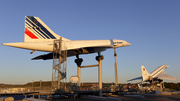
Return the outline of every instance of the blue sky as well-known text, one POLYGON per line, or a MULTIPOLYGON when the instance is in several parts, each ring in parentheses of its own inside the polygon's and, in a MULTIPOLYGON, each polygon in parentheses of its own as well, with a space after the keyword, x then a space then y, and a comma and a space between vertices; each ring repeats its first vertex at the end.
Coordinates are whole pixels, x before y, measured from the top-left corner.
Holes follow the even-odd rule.
MULTIPOLYGON (((24 0, 15 1, 5 0, 1 0, 0 3, 0 43, 17 42, 24 42, 24 19, 26 15, 31 16, 37 16, 51 28, 54 32, 63 37, 73 40, 88 40, 111 39, 120 39, 125 40, 132 44, 131 46, 119 48, 117 50, 118 57, 117 58, 118 63, 119 83, 126 83, 127 80, 141 75, 141 65, 145 66, 149 73, 161 65, 166 64, 172 66, 164 71, 167 73, 179 79, 178 81, 172 81, 164 80, 168 82, 180 82, 180 75, 179 73, 180 69, 180 39, 180 12, 179 14, 180 6, 180 0, 102 0, 55 0, 48 1, 40 0, 36 1, 24 0)), ((52 74, 52 60, 45 61, 41 60, 36 61, 32 61, 31 58, 43 54, 47 54, 44 52, 37 52, 30 54, 31 50, 27 50, 4 46, 0 45, 0 83, 23 84, 28 82, 41 80, 46 81, 51 80, 52 74)), ((105 57, 102 64, 102 82, 115 82, 114 67, 114 54, 112 49, 109 49, 101 54, 105 57)), ((81 82, 98 82, 98 67, 93 67, 91 68, 85 68, 81 69, 81 82)), ((77 67, 74 61, 75 57, 68 57, 67 82, 71 76, 77 75, 77 67)), ((84 59, 82 65, 98 64, 95 59, 96 53, 92 54, 79 56, 84 59)))

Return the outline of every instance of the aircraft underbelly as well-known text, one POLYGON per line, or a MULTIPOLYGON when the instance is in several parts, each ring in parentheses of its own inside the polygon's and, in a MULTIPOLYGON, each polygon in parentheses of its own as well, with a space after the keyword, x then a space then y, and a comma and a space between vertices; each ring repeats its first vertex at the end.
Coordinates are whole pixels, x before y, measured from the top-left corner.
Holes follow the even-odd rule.
POLYGON ((73 53, 73 55, 82 54, 87 54, 92 53, 101 52, 106 50, 106 48, 101 48, 95 47, 97 48, 88 47, 90 48, 85 48, 72 50, 68 51, 68 54, 72 54, 70 55, 71 57, 73 53))

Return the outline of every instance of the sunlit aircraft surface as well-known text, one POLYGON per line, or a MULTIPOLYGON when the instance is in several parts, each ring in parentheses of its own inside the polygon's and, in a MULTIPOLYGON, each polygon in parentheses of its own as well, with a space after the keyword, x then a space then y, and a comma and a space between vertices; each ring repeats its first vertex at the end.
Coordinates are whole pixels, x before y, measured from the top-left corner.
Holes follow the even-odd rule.
POLYGON ((173 80, 177 80, 178 79, 174 77, 169 75, 165 74, 164 69, 165 69, 169 66, 165 65, 163 65, 159 66, 159 67, 149 74, 144 66, 142 64, 141 68, 142 72, 142 76, 129 80, 127 82, 135 80, 137 80, 141 79, 143 83, 144 82, 149 81, 149 82, 156 81, 160 80, 161 82, 161 79, 173 80))
MULTIPOLYGON (((1 44, 3 45, 20 48, 25 49, 32 50, 31 54, 32 53, 35 51, 41 51, 50 52, 50 53, 38 56, 32 59, 32 60, 39 59, 47 60, 48 59, 53 59, 53 50, 54 40, 60 39, 61 36, 58 35, 53 32, 42 20, 37 17, 29 16, 25 16, 25 27, 24 38, 24 42, 9 43, 5 43, 1 44)), ((111 48, 115 48, 127 46, 132 45, 126 41, 122 40, 115 40, 117 39, 111 40, 77 40, 73 41, 62 37, 62 45, 64 45, 66 46, 66 50, 63 46, 62 49, 62 51, 67 50, 67 57, 72 56, 76 56, 80 54, 99 53, 106 50, 107 49, 111 48)))

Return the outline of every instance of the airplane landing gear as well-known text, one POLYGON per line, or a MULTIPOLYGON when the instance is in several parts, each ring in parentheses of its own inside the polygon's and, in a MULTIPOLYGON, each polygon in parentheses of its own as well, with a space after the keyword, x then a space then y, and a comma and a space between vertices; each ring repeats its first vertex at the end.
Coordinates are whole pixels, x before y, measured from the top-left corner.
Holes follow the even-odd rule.
POLYGON ((99 53, 98 52, 98 56, 96 56, 96 59, 99 63, 99 61, 104 59, 104 56, 99 53))
POLYGON ((77 73, 78 79, 77 86, 81 87, 80 86, 80 79, 81 69, 81 65, 83 61, 83 59, 78 57, 80 56, 78 55, 76 55, 77 60, 76 58, 75 61, 76 65, 77 63, 78 69, 77 73))
POLYGON ((78 55, 76 55, 77 59, 75 59, 75 63, 76 63, 78 67, 80 67, 83 61, 83 59, 78 57, 80 56, 78 55))

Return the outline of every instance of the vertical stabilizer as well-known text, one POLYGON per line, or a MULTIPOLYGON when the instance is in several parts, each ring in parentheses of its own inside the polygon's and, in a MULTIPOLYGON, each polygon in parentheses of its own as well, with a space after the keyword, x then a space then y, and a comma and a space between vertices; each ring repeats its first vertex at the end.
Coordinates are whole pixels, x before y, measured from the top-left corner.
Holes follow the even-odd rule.
POLYGON ((150 74, 149 74, 146 69, 142 64, 141 68, 142 72, 142 78, 143 80, 141 81, 144 81, 149 78, 150 74))
MULTIPOLYGON (((60 37, 60 36, 54 33, 41 19, 37 17, 31 16, 25 16, 25 27, 24 38, 24 42, 28 42, 41 41, 48 41, 50 39, 59 39, 60 37)), ((62 37, 62 40, 66 41, 70 41, 67 39, 62 37)))

